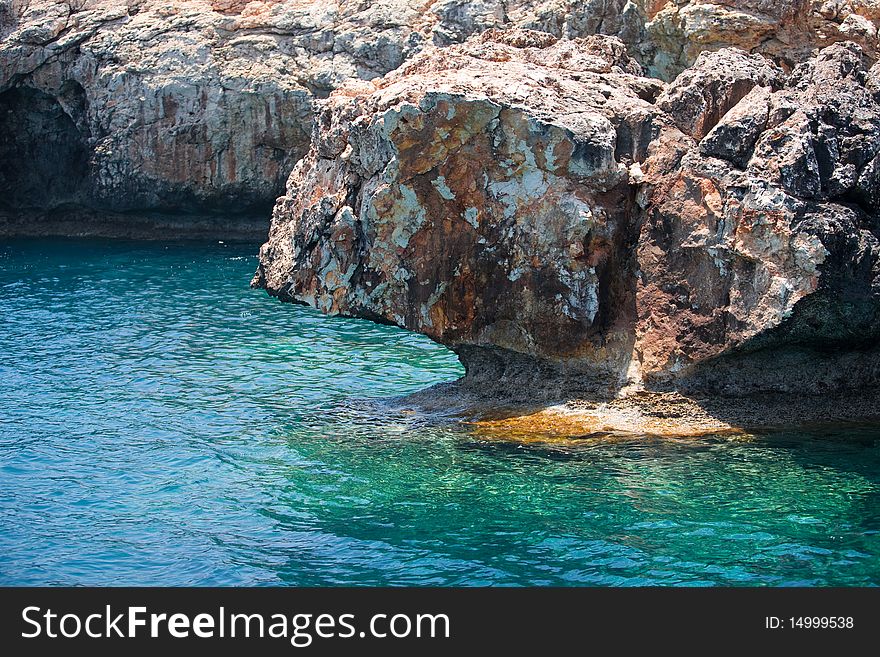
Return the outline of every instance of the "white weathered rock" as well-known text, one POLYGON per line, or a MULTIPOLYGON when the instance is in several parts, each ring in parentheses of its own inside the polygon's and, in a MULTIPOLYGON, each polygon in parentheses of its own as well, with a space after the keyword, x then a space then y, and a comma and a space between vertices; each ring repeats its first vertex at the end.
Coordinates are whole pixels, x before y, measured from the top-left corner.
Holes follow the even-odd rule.
MULTIPOLYGON (((529 28, 567 39, 601 33, 620 36, 631 57, 659 76, 669 78, 694 61, 700 52, 734 45, 773 56, 786 66, 804 58, 814 47, 843 39, 858 39, 868 55, 876 50, 877 0, 842 0, 831 3, 755 0, 704 2, 641 0, 478 0, 380 0, 368 3, 291 0, 180 0, 172 3, 153 0, 3 0, 0 4, 0 91, 25 87, 45 94, 33 99, 55 123, 40 126, 68 139, 62 149, 86 157, 89 175, 74 181, 59 169, 52 175, 63 183, 49 185, 51 194, 23 198, 23 191, 36 187, 36 171, 25 168, 3 173, 2 185, 18 193, 6 196, 14 207, 52 209, 78 203, 99 210, 207 214, 266 211, 295 163, 305 152, 314 116, 313 103, 349 80, 373 80, 402 65, 426 47, 460 42, 487 29, 529 28)), ((17 135, 3 153, 10 160, 29 160, 28 152, 40 152, 39 137, 25 125, 8 128, 17 135)), ((8 95, 4 107, 22 100, 8 95)), ((51 173, 50 161, 35 169, 51 173)))

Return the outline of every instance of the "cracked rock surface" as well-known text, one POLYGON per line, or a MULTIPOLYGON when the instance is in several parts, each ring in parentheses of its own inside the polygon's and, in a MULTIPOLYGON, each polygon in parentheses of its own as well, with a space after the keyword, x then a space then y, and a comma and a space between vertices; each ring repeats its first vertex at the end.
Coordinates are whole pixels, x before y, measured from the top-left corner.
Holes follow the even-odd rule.
POLYGON ((645 76, 615 37, 561 40, 531 31, 489 31, 460 45, 427 51, 381 80, 342 87, 324 103, 308 154, 295 168, 277 205, 255 282, 281 298, 313 305, 325 312, 389 322, 425 334, 457 351, 472 381, 507 381, 514 387, 529 379, 590 391, 640 387, 740 393, 768 390, 822 390, 876 384, 880 366, 875 345, 880 334, 880 252, 877 196, 880 123, 876 73, 855 43, 833 44, 789 74, 762 57, 728 49, 706 55, 667 86, 645 76))
POLYGON ((644 166, 648 182, 641 192, 645 209, 639 240, 640 286, 636 350, 642 370, 655 380, 680 377, 723 390, 768 387, 791 390, 820 390, 876 383, 880 280, 880 253, 876 173, 880 142, 880 111, 861 49, 854 44, 835 44, 795 69, 777 90, 756 66, 753 87, 697 142, 702 131, 655 140, 644 166))
POLYGON ((868 55, 876 53, 879 0, 726 0, 722 2, 677 0, 378 0, 374 2, 287 0, 176 0, 0 0, 0 107, 3 111, 0 187, 5 216, 24 218, 16 227, 0 226, 2 232, 37 231, 65 213, 75 219, 56 230, 72 232, 88 212, 122 226, 135 214, 154 213, 184 224, 201 216, 254 215, 265 219, 293 166, 306 153, 316 111, 313 103, 348 81, 376 79, 431 48, 457 44, 485 30, 527 28, 568 40, 602 34, 619 37, 631 58, 652 76, 671 80, 702 53, 733 45, 768 56, 788 71, 815 49, 842 40, 857 41, 868 55), (70 176, 58 158, 48 157, 45 134, 69 162, 84 157, 85 174, 70 176))

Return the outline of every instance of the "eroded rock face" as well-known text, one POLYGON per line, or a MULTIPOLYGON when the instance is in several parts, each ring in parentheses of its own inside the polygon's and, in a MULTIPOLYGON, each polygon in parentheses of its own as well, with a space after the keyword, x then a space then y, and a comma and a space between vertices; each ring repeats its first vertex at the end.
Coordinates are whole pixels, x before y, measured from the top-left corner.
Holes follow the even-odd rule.
POLYGON ((658 0, 646 3, 647 21, 645 28, 647 40, 642 59, 652 74, 669 79, 693 63, 701 53, 731 47, 765 55, 788 70, 811 56, 815 50, 843 40, 857 42, 869 55, 876 56, 878 46, 877 27, 880 16, 880 2, 876 0, 669 0, 658 0))
POLYGON ((707 52, 700 55, 693 67, 683 72, 658 98, 657 105, 671 116, 678 127, 686 134, 700 140, 741 100, 756 87, 771 89, 780 87, 783 75, 780 69, 760 55, 748 55, 741 51, 728 49, 723 51, 707 52))
POLYGON ((648 182, 641 191, 645 215, 639 242, 640 284, 638 293, 639 317, 636 346, 643 374, 654 382, 681 378, 684 384, 734 390, 765 388, 800 390, 876 384, 879 362, 875 346, 880 335, 880 257, 876 165, 880 144, 880 109, 870 90, 859 46, 838 43, 796 69, 781 90, 773 92, 760 74, 754 77, 755 86, 696 143, 677 137, 656 140, 644 167, 648 182), (670 162, 680 158, 680 165, 671 169, 670 162))
POLYGON ((383 80, 341 88, 323 106, 308 155, 297 165, 277 206, 255 281, 283 299, 310 304, 325 312, 369 318, 422 332, 457 351, 472 379, 520 382, 535 379, 584 391, 647 387, 725 391, 813 389, 876 383, 880 366, 874 346, 880 336, 880 249, 878 245, 877 166, 880 138, 876 69, 867 70, 863 52, 855 43, 831 46, 787 76, 768 60, 730 49, 705 57, 668 86, 642 76, 619 40, 607 37, 558 41, 541 32, 488 32, 461 45, 426 52, 383 80))
MULTIPOLYGON (((375 2, 288 0, 176 0, 0 0, 0 94, 17 89, 42 94, 55 101, 39 104, 45 119, 23 123, 15 109, 0 126, 4 134, 15 134, 15 158, 31 163, 27 153, 39 153, 42 136, 35 125, 51 123, 58 110, 66 114, 75 127, 67 146, 87 153, 88 169, 75 186, 49 184, 45 194, 0 194, 9 210, 49 210, 74 204, 102 212, 144 212, 224 216, 234 213, 267 213, 293 166, 307 151, 315 112, 312 104, 349 80, 371 80, 395 69, 429 47, 453 45, 485 30, 527 28, 563 38, 587 37, 597 33, 619 36, 631 57, 652 74, 668 80, 694 61, 700 52, 732 45, 771 55, 789 68, 815 48, 842 39, 856 40, 869 55, 876 51, 877 0, 797 0, 779 3, 762 0, 687 1, 627 0, 432 0, 379 0, 375 2)), ((19 189, 32 188, 39 177, 63 178, 67 175, 48 159, 17 175, 32 180, 19 189)), ((9 107, 20 100, 17 91, 0 102, 9 107)))
MULTIPOLYGON (((4 5, 2 18, 6 35, 0 47, 0 104, 13 108, 0 127, 18 169, 17 180, 28 180, 32 194, 3 195, 6 207, 13 209, 48 209, 74 204, 112 212, 143 210, 171 213, 263 214, 270 207, 294 163, 303 153, 312 115, 310 93, 278 59, 259 58, 232 33, 222 33, 222 15, 206 10, 205 3, 183 3, 162 9, 163 3, 133 2, 15 2, 4 5), (46 125, 60 112, 69 123, 68 148, 87 153, 75 185, 67 184, 69 157, 45 152, 46 125), (24 101, 27 96, 44 99, 36 106, 24 101)), ((8 175, 1 182, 21 190, 8 175)))
POLYGON ((0 130, 10 136, 6 155, 23 170, 0 180, 12 193, 1 194, 5 208, 14 212, 82 207, 111 213, 140 212, 205 215, 256 214, 267 216, 294 164, 306 153, 314 115, 312 99, 324 97, 347 79, 373 79, 397 67, 428 43, 450 43, 511 20, 501 2, 469 3, 392 0, 368 3, 283 1, 237 2, 126 0, 59 2, 55 0, 5 0, 0 6, 0 103, 11 108, 0 130), (60 111, 76 129, 65 135, 65 149, 86 153, 86 166, 73 184, 60 159, 45 153, 43 128, 48 129, 60 111), (33 107, 16 106, 26 95, 45 99, 33 107), (45 117, 22 120, 24 113, 37 111, 45 117))
POLYGON ((279 296, 308 303, 328 313, 370 317, 419 331, 458 350, 467 367, 479 353, 475 346, 533 356, 585 374, 600 369, 603 381, 625 371, 631 347, 633 298, 632 281, 618 276, 630 266, 634 200, 627 163, 644 156, 658 111, 649 101, 659 90, 659 83, 633 74, 639 70, 617 39, 596 37, 560 42, 542 32, 488 32, 483 37, 419 57, 396 73, 363 90, 343 88, 326 103, 308 156, 295 167, 287 194, 276 206, 270 240, 261 253, 260 283, 279 296))
POLYGON ((75 203, 79 201, 88 165, 88 150, 76 125, 55 98, 31 88, 15 88, 0 96, 0 114, 6 124, 13 124, 21 128, 6 135, 0 142, 0 188, 4 189, 5 203, 14 206, 25 206, 36 198, 51 198, 57 204, 75 203))

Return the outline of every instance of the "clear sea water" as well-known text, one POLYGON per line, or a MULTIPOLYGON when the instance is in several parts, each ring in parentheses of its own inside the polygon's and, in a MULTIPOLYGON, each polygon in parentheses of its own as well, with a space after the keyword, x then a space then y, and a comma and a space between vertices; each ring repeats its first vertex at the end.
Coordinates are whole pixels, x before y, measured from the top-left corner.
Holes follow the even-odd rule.
POLYGON ((541 445, 482 439, 466 425, 401 413, 388 399, 461 374, 455 356, 420 336, 360 321, 328 318, 306 308, 280 303, 248 285, 256 247, 209 244, 162 244, 65 240, 13 240, 0 246, 0 585, 880 585, 880 429, 867 428, 743 437, 598 439, 541 445))

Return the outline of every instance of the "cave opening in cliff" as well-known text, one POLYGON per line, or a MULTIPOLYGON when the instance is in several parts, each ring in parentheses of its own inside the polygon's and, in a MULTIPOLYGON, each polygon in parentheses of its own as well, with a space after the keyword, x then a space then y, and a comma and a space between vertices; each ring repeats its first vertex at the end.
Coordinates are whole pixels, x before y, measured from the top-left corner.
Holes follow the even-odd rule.
POLYGON ((49 210, 81 202, 89 163, 86 140, 69 112, 76 114, 81 104, 81 88, 77 85, 63 89, 72 100, 67 109, 53 96, 31 87, 16 87, 0 94, 0 199, 0 206, 8 210, 49 210))

